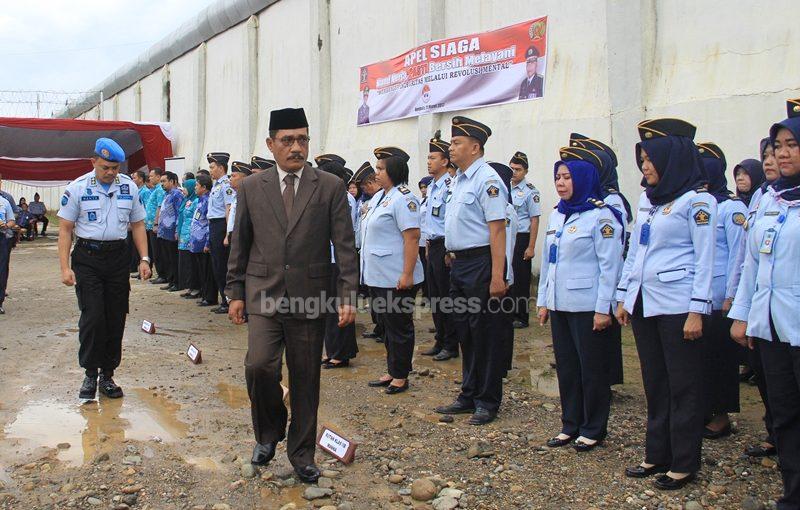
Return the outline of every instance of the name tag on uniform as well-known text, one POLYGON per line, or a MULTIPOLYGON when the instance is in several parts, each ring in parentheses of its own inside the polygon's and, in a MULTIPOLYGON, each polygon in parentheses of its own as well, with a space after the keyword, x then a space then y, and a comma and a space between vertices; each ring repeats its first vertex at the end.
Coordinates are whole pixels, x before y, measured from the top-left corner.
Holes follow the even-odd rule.
POLYGON ((770 227, 764 234, 759 250, 760 253, 765 254, 771 254, 772 252, 774 241, 777 234, 776 230, 770 227))
POLYGON ((440 206, 438 206, 432 208, 432 216, 435 217, 439 217, 440 215, 440 206))
POLYGON ((201 216, 201 214, 199 210, 198 209, 195 213, 194 218, 195 219, 199 220, 201 216))
POLYGON ((100 199, 101 198, 97 195, 88 195, 86 196, 82 196, 81 199, 82 203, 84 201, 99 201, 100 199))
POLYGON ((640 233, 639 245, 648 245, 650 236, 650 224, 647 223, 643 224, 640 233))
POLYGON ((117 194, 118 200, 132 200, 132 195, 123 194, 119 194, 118 196, 117 194))

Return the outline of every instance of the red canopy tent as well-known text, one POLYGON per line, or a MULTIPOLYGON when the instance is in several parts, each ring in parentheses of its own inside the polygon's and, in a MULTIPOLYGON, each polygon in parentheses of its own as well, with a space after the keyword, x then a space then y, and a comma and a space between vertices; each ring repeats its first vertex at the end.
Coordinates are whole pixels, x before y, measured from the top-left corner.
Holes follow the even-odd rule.
POLYGON ((113 139, 119 143, 127 155, 127 168, 132 170, 146 166, 164 168, 164 159, 172 156, 172 137, 169 123, 150 123, 68 119, 11 118, 0 117, 0 172, 4 179, 19 181, 70 181, 88 172, 92 168, 89 159, 93 154, 96 138, 105 137, 113 139))

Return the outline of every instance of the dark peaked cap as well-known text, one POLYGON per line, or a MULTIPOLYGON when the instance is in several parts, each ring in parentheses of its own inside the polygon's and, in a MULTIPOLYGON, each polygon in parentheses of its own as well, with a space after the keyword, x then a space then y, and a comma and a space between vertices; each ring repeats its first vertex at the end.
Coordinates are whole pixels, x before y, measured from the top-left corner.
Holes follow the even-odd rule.
POLYGON ((441 139, 441 130, 437 130, 434 135, 429 142, 429 153, 439 152, 445 154, 449 159, 449 150, 450 144, 446 142, 441 139))
POLYGON ((374 169, 368 161, 362 164, 353 176, 351 180, 354 182, 359 183, 363 181, 370 175, 374 173, 374 169))
POLYGON ((391 157, 397 157, 406 162, 410 161, 410 156, 406 152, 401 149, 397 147, 390 146, 388 147, 379 147, 374 150, 374 154, 377 159, 385 159, 391 157))
POLYGON ((518 150, 511 158, 510 163, 521 165, 526 169, 530 168, 529 167, 528 158, 526 154, 518 150))
POLYGON ((285 109, 273 110, 270 112, 269 131, 275 131, 283 129, 292 129, 305 128, 309 127, 307 119, 303 108, 283 108, 285 109))
POLYGON ((230 154, 225 152, 212 152, 207 154, 207 160, 209 164, 213 162, 218 163, 223 165, 227 165, 230 158, 230 154))
POLYGON ((231 172, 238 172, 243 173, 246 175, 251 175, 252 171, 250 166, 246 163, 238 161, 231 162, 231 172))
POLYGON ((719 146, 714 143, 710 142, 705 142, 697 144, 698 150, 702 158, 718 159, 724 161, 725 161, 725 157, 724 153, 719 146))
POLYGON ((669 136, 681 136, 693 140, 696 133, 696 127, 689 123, 680 119, 668 118, 645 120, 638 125, 638 130, 642 141, 649 140, 655 138, 669 136))
POLYGON ((467 136, 478 140, 483 147, 492 133, 491 129, 487 126, 477 121, 461 116, 455 116, 452 120, 451 136, 467 136))
POLYGON ((342 157, 335 154, 321 154, 323 155, 315 156, 314 160, 318 166, 326 162, 336 162, 345 167, 346 161, 342 157))
POLYGON ((265 170, 275 166, 275 162, 272 160, 266 159, 259 156, 253 156, 251 159, 251 167, 256 168, 261 170, 265 170))
POLYGON ((563 147, 559 149, 559 154, 562 161, 579 160, 588 162, 594 165, 599 169, 602 165, 602 162, 599 157, 590 150, 579 147, 563 147))

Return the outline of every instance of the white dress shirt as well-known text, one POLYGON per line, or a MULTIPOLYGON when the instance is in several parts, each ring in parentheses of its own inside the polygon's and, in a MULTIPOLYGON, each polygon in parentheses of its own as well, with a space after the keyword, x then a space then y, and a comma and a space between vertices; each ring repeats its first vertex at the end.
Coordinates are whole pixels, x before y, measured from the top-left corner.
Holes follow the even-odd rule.
MULTIPOLYGON (((285 178, 289 173, 276 166, 279 178, 281 193, 283 193, 286 187, 286 183, 284 181, 285 178)), ((301 177, 304 170, 304 167, 293 174, 298 178, 294 182, 294 191, 296 195, 298 188, 301 177)))

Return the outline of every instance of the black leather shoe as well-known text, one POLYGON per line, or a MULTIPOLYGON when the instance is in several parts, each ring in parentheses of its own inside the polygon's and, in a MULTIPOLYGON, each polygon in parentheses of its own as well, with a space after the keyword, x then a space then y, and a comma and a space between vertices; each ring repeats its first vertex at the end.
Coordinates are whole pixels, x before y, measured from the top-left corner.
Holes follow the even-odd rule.
POLYGON ((204 299, 197 303, 199 305, 197 306, 204 307, 213 306, 214 304, 204 299))
POLYGON ((560 439, 557 437, 553 437, 546 442, 546 445, 551 448, 556 448, 565 446, 569 444, 573 441, 574 437, 569 437, 565 439, 560 439))
POLYGON ((691 482, 696 479, 696 473, 692 473, 681 479, 675 479, 665 474, 659 477, 654 481, 653 485, 660 490, 677 490, 682 488, 691 482))
POLYGON ((467 414, 475 412, 475 409, 473 405, 464 404, 458 401, 456 401, 451 404, 446 406, 440 406, 435 408, 435 412, 441 414, 467 414))
POLYGON ((155 279, 150 281, 151 284, 158 285, 162 284, 167 283, 167 280, 163 278, 159 277, 158 277, 155 279))
POLYGON ((516 329, 523 329, 529 327, 529 325, 521 321, 516 320, 514 321, 513 322, 513 328, 516 329))
POLYGON ((386 380, 386 381, 378 379, 378 380, 369 381, 368 384, 369 387, 384 387, 389 386, 392 380, 386 380))
POLYGON ((316 483, 320 477, 320 472, 318 468, 313 464, 302 467, 295 467, 295 472, 300 480, 305 483, 310 484, 316 483))
POLYGON ((440 348, 435 346, 419 353, 422 355, 427 356, 434 356, 440 353, 443 350, 440 348))
POLYGON ((645 478, 657 473, 666 473, 669 469, 669 465, 656 465, 646 468, 640 465, 632 467, 627 467, 625 470, 625 476, 632 478, 645 478))
POLYGON ((444 361, 455 358, 458 358, 459 354, 456 352, 449 351, 444 349, 434 356, 433 357, 433 361, 444 361))
POLYGON ((756 458, 764 457, 773 456, 777 454, 777 450, 775 446, 767 447, 761 445, 757 445, 747 449, 745 452, 745 456, 756 458))
POLYGON ((177 292, 181 290, 177 285, 173 285, 168 289, 166 289, 170 292, 177 292))
POLYGON ((704 439, 714 440, 723 438, 728 436, 732 434, 732 427, 730 423, 718 431, 714 431, 704 426, 703 435, 704 439))
POLYGON ((251 463, 254 465, 263 466, 269 463, 274 457, 277 443, 272 443, 264 444, 256 443, 252 453, 251 463))
POLYGON ((87 375, 85 377, 81 387, 79 391, 79 398, 83 400, 94 400, 96 396, 97 388, 97 376, 92 377, 87 375))
POLYGON ((123 397, 123 392, 121 388, 113 381, 113 378, 105 376, 101 374, 98 382, 100 394, 101 393, 109 398, 119 398, 123 397))
POLYGON ((404 392, 409 389, 409 384, 407 380, 402 386, 397 386, 389 384, 383 392, 390 395, 404 392))
POLYGON ((469 425, 477 425, 479 426, 488 424, 495 420, 497 414, 489 411, 490 410, 478 407, 468 421, 469 425))
POLYGON ((579 441, 576 440, 573 444, 575 451, 582 453, 588 452, 601 445, 603 443, 599 440, 592 444, 590 444, 579 441))
POLYGON ((322 367, 324 369, 335 369, 349 367, 350 364, 348 360, 339 361, 338 363, 334 363, 329 360, 323 364, 322 367))
POLYGON ((185 298, 189 298, 191 295, 191 290, 187 290, 189 291, 184 292, 179 295, 179 297, 185 298))
POLYGON ((362 337, 365 338, 377 338, 379 335, 373 331, 374 332, 366 332, 362 333, 362 337))
POLYGON ((227 314, 228 312, 228 306, 220 305, 219 307, 211 311, 214 313, 217 314, 227 314))

